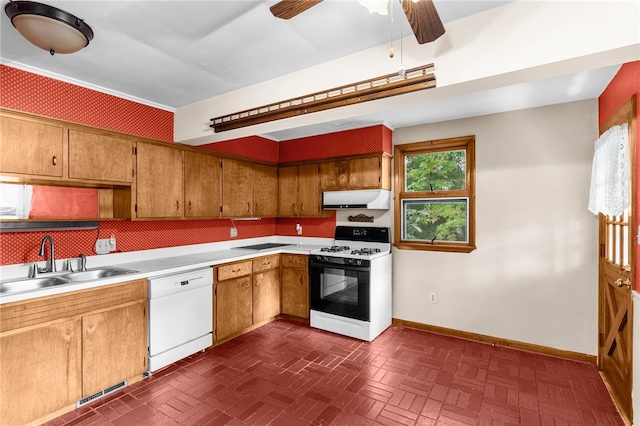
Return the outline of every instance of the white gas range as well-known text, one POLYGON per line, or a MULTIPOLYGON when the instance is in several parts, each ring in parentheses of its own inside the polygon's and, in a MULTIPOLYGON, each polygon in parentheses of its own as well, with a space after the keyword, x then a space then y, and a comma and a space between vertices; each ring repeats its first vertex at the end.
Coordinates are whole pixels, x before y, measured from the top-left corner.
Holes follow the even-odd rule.
POLYGON ((310 326, 364 340, 371 341, 391 324, 391 249, 389 228, 337 226, 335 233, 334 245, 313 251, 310 257, 310 305, 311 309, 310 326))

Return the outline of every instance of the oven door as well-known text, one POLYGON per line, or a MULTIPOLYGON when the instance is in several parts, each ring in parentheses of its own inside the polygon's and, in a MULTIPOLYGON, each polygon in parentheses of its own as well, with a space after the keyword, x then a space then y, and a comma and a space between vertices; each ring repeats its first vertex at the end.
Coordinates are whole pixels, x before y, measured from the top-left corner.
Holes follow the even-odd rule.
POLYGON ((366 321, 370 321, 370 268, 368 264, 362 266, 339 264, 312 259, 309 264, 310 272, 310 306, 311 310, 328 313, 344 317, 366 321))

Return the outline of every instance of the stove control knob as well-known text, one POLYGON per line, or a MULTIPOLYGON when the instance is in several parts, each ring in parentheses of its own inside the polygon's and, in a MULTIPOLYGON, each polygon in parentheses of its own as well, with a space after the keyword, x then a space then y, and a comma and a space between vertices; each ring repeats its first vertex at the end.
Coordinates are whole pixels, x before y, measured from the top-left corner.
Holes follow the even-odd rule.
POLYGON ((362 265, 362 261, 361 259, 357 259, 356 262, 356 263, 358 266, 362 265))

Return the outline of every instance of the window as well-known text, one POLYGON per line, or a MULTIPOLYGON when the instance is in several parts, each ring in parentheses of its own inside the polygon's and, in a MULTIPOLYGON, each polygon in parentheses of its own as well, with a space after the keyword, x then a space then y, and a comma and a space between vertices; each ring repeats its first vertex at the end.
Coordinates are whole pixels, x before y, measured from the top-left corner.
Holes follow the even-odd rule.
POLYGON ((475 250, 475 136, 467 136, 456 138, 395 145, 395 247, 403 249, 461 252, 467 253, 475 250))

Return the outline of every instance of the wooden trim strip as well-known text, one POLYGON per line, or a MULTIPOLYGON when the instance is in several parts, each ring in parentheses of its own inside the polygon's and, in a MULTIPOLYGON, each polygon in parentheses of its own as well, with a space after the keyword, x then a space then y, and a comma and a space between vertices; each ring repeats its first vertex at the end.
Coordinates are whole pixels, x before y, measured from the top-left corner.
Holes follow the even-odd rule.
POLYGON ((431 332, 490 344, 494 346, 502 346, 561 358, 590 363, 595 365, 597 360, 597 356, 538 345, 480 334, 420 323, 401 319, 393 318, 392 324, 431 332))

